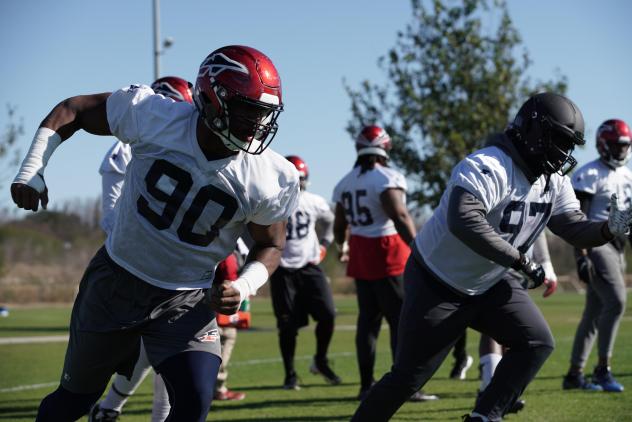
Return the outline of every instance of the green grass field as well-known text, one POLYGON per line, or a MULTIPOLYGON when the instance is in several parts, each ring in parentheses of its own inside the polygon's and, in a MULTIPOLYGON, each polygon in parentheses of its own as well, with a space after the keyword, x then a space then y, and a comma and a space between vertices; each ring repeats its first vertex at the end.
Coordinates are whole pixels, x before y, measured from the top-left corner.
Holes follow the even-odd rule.
MULTIPOLYGON (((218 421, 343 421, 349 419, 357 405, 356 396, 359 388, 354 349, 355 297, 338 297, 336 301, 339 313, 337 330, 330 350, 334 368, 344 380, 341 386, 327 386, 321 378, 308 373, 309 363, 314 350, 313 325, 300 332, 296 366, 304 387, 299 391, 286 391, 279 388, 283 380, 283 372, 278 350, 274 319, 269 300, 259 298, 253 302, 254 329, 240 333, 231 364, 229 384, 232 389, 248 392, 245 401, 230 403, 215 402, 207 420, 218 421)), ((527 407, 521 414, 509 416, 507 420, 524 421, 630 421, 632 416, 632 315, 629 309, 621 325, 615 351, 614 368, 616 377, 629 388, 622 394, 561 391, 561 377, 566 371, 573 334, 580 316, 584 298, 578 294, 562 293, 545 300, 534 296, 543 309, 556 337, 557 348, 526 392, 527 407)), ((60 374, 66 344, 61 341, 23 344, 0 344, 0 421, 34 421, 38 404, 43 396, 54 389, 60 374)), ((450 381, 447 376, 453 361, 450 356, 424 389, 442 397, 438 402, 408 403, 394 416, 393 421, 456 421, 472 409, 478 384, 476 367, 471 368, 466 381, 450 381)), ((32 308, 12 309, 9 318, 0 318, 0 340, 12 337, 57 336, 66 334, 70 307, 38 307, 32 308)), ((126 422, 149 420, 151 401, 151 380, 149 376, 126 406, 121 421, 126 422)), ((378 346, 377 376, 385 372, 391 363, 386 336, 384 330, 378 346)), ((468 334, 468 352, 477 357, 478 334, 470 330, 468 334)), ((591 368, 596 358, 591 354, 591 368)))

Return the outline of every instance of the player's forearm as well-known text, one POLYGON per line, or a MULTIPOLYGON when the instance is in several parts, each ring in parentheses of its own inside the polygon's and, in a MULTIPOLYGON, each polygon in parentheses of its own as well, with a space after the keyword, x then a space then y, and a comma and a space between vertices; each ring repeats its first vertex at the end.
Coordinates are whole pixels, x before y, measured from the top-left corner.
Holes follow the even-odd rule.
POLYGON ((414 239, 415 235, 415 231, 414 224, 410 216, 407 212, 400 215, 393 219, 396 229, 399 235, 406 244, 410 244, 414 239))
POLYGON ((276 245, 263 245, 255 244, 250 250, 246 263, 247 264, 252 261, 257 261, 263 264, 267 270, 268 274, 272 274, 278 267, 284 246, 276 245))
POLYGON ((243 268, 239 277, 234 283, 236 288, 240 291, 241 299, 242 300, 251 295, 255 295, 257 291, 268 279, 270 274, 274 272, 279 264, 282 253, 285 246, 286 226, 285 220, 265 226, 252 223, 248 223, 248 230, 254 242, 254 244, 250 250, 246 263, 243 268))
POLYGON ((29 199, 28 204, 22 203, 24 198, 18 199, 21 195, 17 193, 21 185, 26 185, 40 194, 45 192, 44 172, 50 158, 58 146, 78 129, 82 128, 92 133, 106 135, 110 134, 105 108, 104 107, 109 93, 75 97, 64 100, 55 107, 42 122, 36 132, 30 147, 14 180, 15 187, 12 187, 12 195, 19 207, 26 207, 26 209, 36 209, 29 199))
POLYGON ((608 228, 608 222, 595 222, 588 220, 583 212, 579 211, 561 214, 552 216, 548 223, 548 226, 552 232, 561 237, 576 248, 581 249, 586 249, 602 245, 613 239, 613 237, 608 228))
POLYGON ((449 230, 452 234, 476 253, 505 267, 510 267, 520 259, 520 252, 497 233, 485 218, 486 212, 483 204, 473 195, 464 189, 455 187, 450 197, 447 220, 449 230))

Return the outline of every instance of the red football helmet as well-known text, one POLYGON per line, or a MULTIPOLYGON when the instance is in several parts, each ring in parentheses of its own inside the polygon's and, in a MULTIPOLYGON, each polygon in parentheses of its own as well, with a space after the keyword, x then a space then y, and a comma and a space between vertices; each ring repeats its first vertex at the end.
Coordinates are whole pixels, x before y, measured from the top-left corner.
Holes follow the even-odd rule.
POLYGON ((597 149, 602 160, 612 167, 619 167, 625 165, 630 159, 632 152, 631 144, 632 138, 630 128, 623 120, 617 119, 610 119, 601 124, 597 131, 596 140, 597 149))
POLYGON ((276 121, 283 108, 281 93, 281 81, 275 66, 269 58, 256 49, 244 46, 226 46, 212 52, 201 64, 196 82, 193 96, 195 104, 206 126, 219 136, 227 148, 233 151, 241 150, 253 154, 259 154, 264 151, 273 139, 278 129, 276 121))
POLYGON ((355 140, 358 156, 365 155, 378 155, 389 159, 388 152, 391 148, 391 138, 385 130, 378 126, 374 125, 370 125, 363 128, 355 140))
POLYGON ((294 155, 284 157, 294 165, 298 172, 300 177, 301 188, 304 189, 306 185, 308 179, 309 173, 308 167, 304 160, 299 157, 294 155))
POLYGON ((158 79, 151 84, 152 90, 156 93, 172 99, 176 101, 184 101, 189 103, 193 103, 192 92, 193 87, 191 83, 181 78, 172 76, 166 76, 158 79))

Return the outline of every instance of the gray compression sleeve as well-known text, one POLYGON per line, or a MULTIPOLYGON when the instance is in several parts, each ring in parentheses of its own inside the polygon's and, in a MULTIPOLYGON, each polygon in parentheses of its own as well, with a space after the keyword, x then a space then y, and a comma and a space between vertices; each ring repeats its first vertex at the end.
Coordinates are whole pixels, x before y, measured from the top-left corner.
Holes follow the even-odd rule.
POLYGON ((579 210, 556 215, 551 217, 547 225, 552 232, 561 237, 576 248, 590 248, 599 246, 604 244, 613 239, 606 236, 607 222, 593 222, 587 219, 586 215, 579 210))
POLYGON ((487 210, 479 199, 462 187, 454 187, 450 195, 447 219, 448 227, 451 233, 476 253, 505 267, 510 267, 520 259, 520 252, 509 243, 502 239, 486 219, 487 210))

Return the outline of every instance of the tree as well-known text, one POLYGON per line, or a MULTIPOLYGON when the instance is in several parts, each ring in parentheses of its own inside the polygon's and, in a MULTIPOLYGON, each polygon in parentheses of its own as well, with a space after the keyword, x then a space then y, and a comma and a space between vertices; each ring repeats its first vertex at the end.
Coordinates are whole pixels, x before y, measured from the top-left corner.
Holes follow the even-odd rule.
POLYGON ((404 172, 411 183, 410 198, 419 205, 437 205, 449 179, 452 168, 469 153, 482 146, 489 135, 503 130, 518 107, 530 94, 547 89, 560 93, 566 92, 567 79, 559 74, 556 81, 533 83, 524 75, 531 63, 527 50, 517 51, 521 44, 519 33, 513 25, 505 1, 494 1, 491 8, 487 0, 467 0, 447 2, 436 0, 412 0, 413 19, 403 32, 398 33, 395 47, 378 60, 378 65, 387 73, 387 82, 382 85, 364 81, 357 91, 345 84, 351 103, 352 117, 346 130, 354 136, 363 125, 376 123, 383 126, 389 133, 393 141, 391 160, 404 172), (486 28, 483 19, 498 21, 494 28, 486 28))
POLYGON ((11 176, 15 168, 18 165, 20 156, 19 149, 16 148, 18 139, 24 132, 22 118, 16 123, 15 119, 16 107, 9 104, 7 106, 8 122, 0 138, 0 189, 5 189, 5 183, 11 176))

